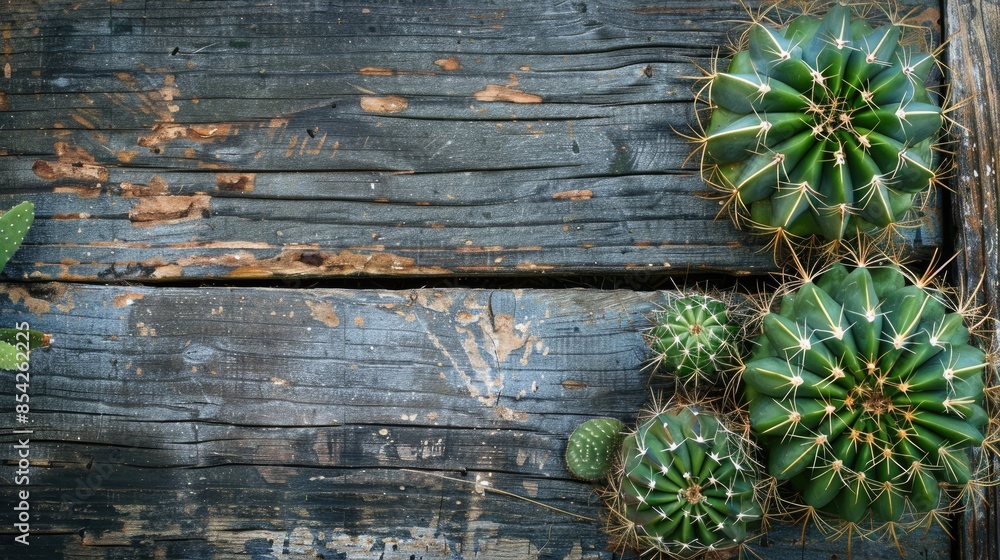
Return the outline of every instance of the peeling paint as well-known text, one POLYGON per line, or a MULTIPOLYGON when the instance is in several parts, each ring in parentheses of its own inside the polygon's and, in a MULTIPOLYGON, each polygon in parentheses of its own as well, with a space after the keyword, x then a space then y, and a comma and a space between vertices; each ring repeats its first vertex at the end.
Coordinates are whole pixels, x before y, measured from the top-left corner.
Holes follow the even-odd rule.
POLYGON ((543 103, 542 97, 538 95, 525 93, 524 91, 512 88, 508 86, 501 86, 490 84, 483 90, 474 93, 473 96, 476 100, 487 102, 506 102, 522 104, 543 103))
POLYGON ((204 218, 209 213, 211 197, 206 195, 192 195, 190 196, 151 196, 138 199, 138 203, 129 210, 129 219, 134 227, 148 227, 178 223, 189 220, 204 218))
POLYGON ((88 182, 104 182, 108 180, 108 169, 104 166, 97 164, 95 158, 83 148, 71 145, 65 142, 55 142, 54 147, 55 154, 58 158, 58 161, 36 160, 32 166, 32 171, 40 178, 52 181, 63 179, 71 179, 88 182))
POLYGON ((389 95, 387 96, 362 96, 360 100, 360 105, 363 111, 374 113, 386 113, 388 114, 401 112, 408 108, 408 102, 406 98, 396 95, 389 95))
POLYGON ((305 302, 310 309, 312 318, 332 328, 337 328, 340 324, 340 320, 336 313, 331 303, 307 300, 305 302))
POLYGON ((255 188, 256 173, 220 173, 216 175, 217 187, 220 191, 247 192, 253 192, 255 188))

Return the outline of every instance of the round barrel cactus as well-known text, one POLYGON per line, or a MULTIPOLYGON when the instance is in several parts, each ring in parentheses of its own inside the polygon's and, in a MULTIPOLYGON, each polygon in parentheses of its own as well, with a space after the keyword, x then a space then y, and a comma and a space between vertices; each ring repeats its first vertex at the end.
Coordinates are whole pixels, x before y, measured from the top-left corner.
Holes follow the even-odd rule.
POLYGON ((675 374, 681 385, 697 387, 700 382, 715 382, 719 372, 733 369, 734 360, 734 341, 739 328, 729 320, 729 308, 723 301, 704 295, 690 295, 673 299, 654 318, 654 325, 647 335, 659 367, 675 374))
POLYGON ((832 243, 860 232, 880 233, 893 229, 913 205, 915 196, 928 190, 936 179, 933 145, 939 138, 944 121, 939 101, 924 85, 937 62, 933 55, 900 43, 901 25, 874 27, 842 4, 834 4, 821 20, 804 14, 777 28, 761 20, 750 27, 746 48, 734 56, 725 72, 712 73, 707 91, 712 112, 703 137, 703 174, 707 182, 725 194, 737 225, 748 223, 753 231, 772 234, 793 242, 809 239, 832 243))
POLYGON ((755 496, 756 469, 746 453, 743 440, 728 429, 717 416, 691 408, 680 408, 659 413, 639 425, 636 431, 625 438, 621 448, 622 477, 612 491, 612 506, 628 544, 642 551, 655 551, 674 557, 691 557, 738 546, 747 539, 747 525, 760 520, 762 510, 755 496))
POLYGON ((947 508, 975 476, 967 450, 982 444, 988 417, 983 407, 985 353, 970 344, 968 317, 951 309, 942 293, 921 280, 914 284, 896 266, 847 268, 839 263, 813 281, 807 281, 783 298, 779 312, 765 315, 757 350, 743 371, 751 426, 769 452, 768 472, 779 480, 791 480, 806 504, 849 521, 897 522, 907 515, 947 508))
POLYGON ((596 480, 604 477, 610 472, 623 437, 624 424, 619 420, 612 418, 597 418, 586 421, 576 428, 569 438, 566 454, 566 460, 567 466, 572 474, 584 480, 596 480))

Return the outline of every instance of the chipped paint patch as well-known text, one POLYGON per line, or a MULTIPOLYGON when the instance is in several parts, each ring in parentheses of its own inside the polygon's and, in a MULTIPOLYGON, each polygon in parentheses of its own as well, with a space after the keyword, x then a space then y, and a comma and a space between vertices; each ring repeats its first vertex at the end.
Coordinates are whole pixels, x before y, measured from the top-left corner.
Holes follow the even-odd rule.
MULTIPOLYGON (((39 316, 49 313, 56 302, 60 302, 65 298, 67 289, 66 284, 45 284, 31 291, 21 286, 6 286, 5 292, 14 305, 22 304, 32 313, 39 316)), ((60 305, 55 305, 58 310, 73 309, 72 299, 60 305)))
POLYGON ((440 59, 434 61, 434 64, 441 68, 443 70, 449 72, 457 70, 461 68, 462 66, 459 61, 456 57, 449 57, 440 59))
POLYGON ((570 200, 574 201, 589 200, 593 197, 593 191, 589 189, 579 189, 575 190, 571 190, 559 192, 552 195, 552 199, 559 200, 570 200))
POLYGON ((137 142, 139 146, 148 147, 157 147, 182 138, 197 142, 215 142, 223 140, 231 134, 235 132, 231 124, 225 123, 190 125, 184 125, 167 122, 154 125, 149 135, 140 137, 137 142))
POLYGON ((120 184, 121 195, 126 198, 150 196, 160 196, 169 194, 168 184, 165 180, 158 176, 154 176, 150 179, 148 184, 139 184, 124 182, 120 184))
POLYGON ((305 302, 310 309, 312 318, 332 328, 337 328, 340 324, 340 320, 336 313, 331 303, 307 300, 305 302))
POLYGON ((206 195, 191 195, 189 196, 153 196, 140 198, 137 204, 129 210, 129 219, 134 227, 148 227, 173 224, 189 220, 205 218, 209 213, 211 197, 206 195))
POLYGON ((113 306, 116 308, 123 308, 132 305, 137 301, 143 299, 144 294, 139 292, 126 292, 115 297, 113 301, 113 306))
POLYGON ((406 98, 396 95, 389 95, 387 96, 362 96, 360 100, 360 106, 364 111, 372 113, 384 113, 389 114, 401 112, 408 108, 408 102, 406 98))
POLYGON ((39 178, 52 181, 63 179, 71 179, 88 182, 104 182, 108 180, 108 169, 104 166, 97 164, 95 158, 83 148, 71 145, 65 142, 56 142, 53 147, 58 161, 36 160, 32 166, 32 170, 39 178))
POLYGON ((524 91, 507 86, 501 86, 490 84, 483 90, 474 93, 473 96, 476 100, 487 102, 506 102, 522 104, 543 103, 542 97, 538 95, 525 93, 524 91))
POLYGON ((316 251, 305 251, 296 249, 282 251, 279 255, 266 259, 257 259, 250 257, 227 275, 232 278, 251 278, 271 276, 324 275, 381 274, 448 274, 449 270, 436 266, 427 266, 417 265, 414 259, 387 253, 363 254, 345 250, 335 253, 316 251))
POLYGON ((218 190, 222 191, 243 192, 253 192, 255 188, 256 173, 221 173, 216 176, 218 190))

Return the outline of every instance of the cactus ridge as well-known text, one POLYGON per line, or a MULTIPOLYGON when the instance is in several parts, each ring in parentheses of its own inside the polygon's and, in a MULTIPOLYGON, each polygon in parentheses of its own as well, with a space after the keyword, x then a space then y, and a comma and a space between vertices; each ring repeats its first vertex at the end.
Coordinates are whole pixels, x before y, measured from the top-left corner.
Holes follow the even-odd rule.
POLYGON ((639 425, 635 431, 627 435, 621 447, 621 475, 612 491, 611 504, 627 543, 635 548, 676 557, 688 558, 740 546, 747 538, 748 526, 760 521, 762 510, 756 498, 757 472, 738 435, 733 433, 717 415, 691 407, 660 411, 639 425))
POLYGON ((729 318, 729 305, 720 300, 706 295, 696 294, 675 298, 653 317, 654 324, 647 334, 647 338, 653 350, 658 368, 674 373, 681 384, 687 387, 695 387, 704 382, 712 383, 717 380, 719 372, 731 370, 734 366, 735 358, 734 340, 739 329, 729 318))
POLYGON ((779 311, 764 315, 756 350, 743 371, 751 427, 769 453, 767 472, 779 480, 790 480, 807 505, 854 524, 866 520, 893 523, 929 512, 951 510, 976 475, 967 450, 982 445, 989 415, 984 408, 984 372, 987 354, 970 344, 969 317, 951 309, 943 292, 922 282, 914 283, 896 267, 850 269, 837 263, 826 272, 784 295, 779 311))
POLYGON ((573 475, 585 480, 595 480, 605 477, 611 470, 623 437, 624 424, 619 420, 612 418, 599 418, 586 421, 576 428, 569 438, 566 455, 567 467, 573 475))
POLYGON ((754 22, 747 33, 746 48, 735 55, 725 71, 708 75, 707 102, 713 109, 700 141, 703 177, 730 202, 730 213, 738 225, 746 222, 756 231, 792 241, 808 239, 835 243, 858 232, 883 233, 895 230, 919 196, 938 181, 933 150, 945 121, 938 98, 924 84, 937 62, 934 56, 900 43, 902 25, 874 28, 865 20, 854 17, 849 7, 835 3, 821 20, 805 14, 776 29, 763 20, 754 22))

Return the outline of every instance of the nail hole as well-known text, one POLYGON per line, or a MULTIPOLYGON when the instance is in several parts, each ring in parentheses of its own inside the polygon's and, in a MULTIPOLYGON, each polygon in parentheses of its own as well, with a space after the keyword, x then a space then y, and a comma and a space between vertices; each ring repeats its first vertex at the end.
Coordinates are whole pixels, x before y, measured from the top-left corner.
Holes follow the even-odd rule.
POLYGON ((179 47, 175 47, 171 53, 172 56, 176 56, 179 52, 180 51, 179 47))

